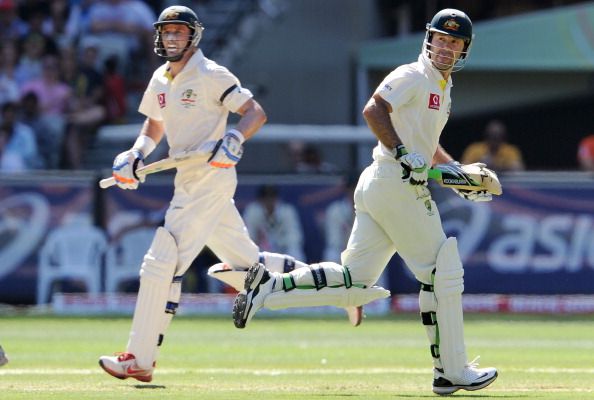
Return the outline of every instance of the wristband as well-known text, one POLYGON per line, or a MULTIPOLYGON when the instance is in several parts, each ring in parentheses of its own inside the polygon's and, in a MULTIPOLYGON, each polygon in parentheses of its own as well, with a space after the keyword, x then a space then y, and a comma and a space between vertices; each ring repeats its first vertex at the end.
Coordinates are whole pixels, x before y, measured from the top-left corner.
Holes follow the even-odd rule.
POLYGON ((148 136, 144 135, 140 135, 136 140, 132 148, 137 150, 141 152, 144 158, 148 157, 149 154, 156 148, 156 144, 153 139, 148 136))
POLYGON ((235 129, 231 129, 226 133, 229 134, 230 134, 234 136, 239 140, 240 144, 243 144, 245 140, 244 136, 243 135, 239 130, 235 129))
POLYGON ((392 154, 393 153, 396 160, 398 160, 403 156, 407 154, 408 154, 408 150, 406 148, 403 144, 399 144, 392 150, 392 154))

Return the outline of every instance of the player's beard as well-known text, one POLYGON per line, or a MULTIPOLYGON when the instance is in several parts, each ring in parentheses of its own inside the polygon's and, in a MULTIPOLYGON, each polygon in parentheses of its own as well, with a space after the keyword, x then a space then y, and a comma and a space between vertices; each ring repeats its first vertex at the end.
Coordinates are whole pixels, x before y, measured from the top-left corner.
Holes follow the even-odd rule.
POLYGON ((444 71, 452 69, 456 62, 456 58, 454 53, 450 51, 446 51, 441 54, 439 50, 430 52, 430 57, 434 66, 440 71, 444 71))

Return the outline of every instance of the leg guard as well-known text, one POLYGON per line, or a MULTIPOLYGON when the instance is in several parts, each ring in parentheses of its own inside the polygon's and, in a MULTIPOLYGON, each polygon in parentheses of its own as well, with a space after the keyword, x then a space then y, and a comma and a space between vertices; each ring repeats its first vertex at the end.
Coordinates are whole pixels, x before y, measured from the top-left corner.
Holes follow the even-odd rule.
POLYGON ((154 352, 153 361, 157 360, 159 350, 164 340, 164 336, 171 323, 172 319, 175 315, 179 306, 181 296, 182 276, 175 276, 169 288, 169 294, 163 315, 161 317, 161 327, 159 331, 158 342, 154 352))
POLYGON ((464 273, 457 247, 457 242, 455 238, 448 238, 441 247, 437 256, 434 280, 434 292, 437 304, 436 311, 436 337, 437 353, 446 376, 456 380, 462 375, 467 361, 464 341, 462 299, 462 294, 464 289, 463 280, 464 273))
POLYGON ((236 290, 239 291, 243 290, 247 269, 235 269, 231 266, 225 263, 219 263, 210 267, 207 272, 209 276, 218 280, 232 287, 236 290))
MULTIPOLYGON (((337 287, 344 286, 349 289, 353 285, 350 273, 348 269, 339 264, 331 262, 321 262, 323 263, 307 265, 308 268, 299 268, 289 273, 283 274, 283 288, 286 292, 295 288, 306 289, 314 288, 319 290, 325 287, 337 287)), ((362 287, 364 285, 355 285, 362 287)))
POLYGON ((437 318, 436 314, 437 310, 437 301, 434 294, 434 287, 433 285, 421 283, 421 289, 419 295, 419 305, 422 322, 425 327, 430 344, 430 351, 433 358, 433 363, 435 368, 442 369, 439 351, 438 337, 437 322, 437 318))
POLYGON ((390 297, 390 292, 383 288, 376 286, 368 288, 353 284, 349 270, 338 264, 330 262, 310 265, 306 268, 299 268, 290 273, 282 274, 283 290, 275 292, 267 296, 263 306, 270 309, 277 309, 295 307, 323 306, 327 305, 340 307, 359 306, 381 298, 390 297))
MULTIPOLYGON (((208 269, 208 275, 234 288, 235 290, 240 291, 244 289, 244 282, 248 268, 233 267, 225 263, 219 263, 212 266, 208 269)), ((265 265, 268 270, 272 272, 286 273, 302 267, 307 266, 307 264, 297 260, 290 256, 282 254, 265 252, 261 252, 259 256, 259 262, 265 265)))
POLYGON ((159 340, 159 336, 162 326, 162 311, 166 306, 171 284, 177 261, 177 246, 175 240, 165 228, 159 226, 150 248, 144 258, 140 273, 140 283, 127 351, 135 355, 139 367, 145 369, 152 368, 154 352, 159 340))
POLYGON ((268 270, 272 272, 287 273, 295 269, 307 266, 304 262, 297 260, 293 257, 289 255, 276 253, 264 252, 259 253, 260 258, 259 262, 265 265, 268 270))
POLYGON ((349 288, 343 287, 332 288, 326 287, 319 290, 305 289, 298 289, 287 292, 283 291, 275 292, 268 295, 264 301, 264 307, 268 308, 272 310, 295 307, 334 306, 340 307, 357 306, 363 305, 378 299, 390 297, 390 292, 382 287, 374 286, 367 288, 361 288, 353 286, 349 288))

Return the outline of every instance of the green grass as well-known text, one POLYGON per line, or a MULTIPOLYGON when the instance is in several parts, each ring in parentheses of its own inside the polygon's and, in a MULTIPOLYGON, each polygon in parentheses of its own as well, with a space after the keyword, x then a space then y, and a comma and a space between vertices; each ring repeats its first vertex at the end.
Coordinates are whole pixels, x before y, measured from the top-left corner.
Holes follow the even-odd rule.
MULTIPOLYGON (((142 384, 134 380, 117 380, 104 373, 97 364, 98 356, 124 349, 131 320, 127 318, 67 318, 32 316, 4 316, 0 323, 0 341, 11 359, 9 364, 0 369, 0 399, 177 399, 250 399, 413 399, 438 398, 431 391, 432 374, 425 331, 415 315, 406 315, 387 318, 367 318, 359 328, 353 328, 340 317, 308 319, 259 317, 244 330, 235 329, 230 319, 177 317, 168 332, 153 380, 150 384, 142 384)), ((594 399, 594 321, 593 317, 525 317, 468 315, 465 320, 468 358, 481 354, 481 365, 498 367, 501 377, 488 388, 475 392, 457 392, 454 396, 463 398, 526 399, 594 399)))

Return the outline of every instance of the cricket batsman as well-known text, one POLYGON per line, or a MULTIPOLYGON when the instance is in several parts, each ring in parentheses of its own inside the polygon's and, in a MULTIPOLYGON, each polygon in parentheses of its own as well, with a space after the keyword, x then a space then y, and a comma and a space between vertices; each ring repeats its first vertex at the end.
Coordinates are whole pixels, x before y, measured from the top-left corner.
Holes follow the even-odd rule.
MULTIPOLYGON (((341 254, 342 266, 334 263, 323 263, 282 274, 269 271, 261 264, 253 265, 248 272, 243 291, 236 297, 233 312, 234 324, 242 329, 261 307, 272 309, 320 305, 355 306, 390 295, 385 289, 374 286, 391 257, 398 252, 420 284, 419 302, 422 321, 430 343, 429 349, 433 364, 433 392, 442 395, 451 394, 461 389, 471 391, 482 389, 492 383, 498 376, 496 368, 478 368, 476 360, 468 362, 464 343, 462 300, 464 271, 458 251, 456 239, 445 235, 437 207, 427 186, 428 170, 433 164, 456 163, 440 144, 440 136, 450 114, 452 79, 451 74, 463 67, 469 55, 473 37, 471 20, 464 12, 453 9, 445 9, 438 12, 427 26, 425 38, 417 61, 397 68, 385 77, 364 108, 363 113, 369 127, 379 141, 373 152, 373 163, 364 170, 359 179, 354 196, 356 216, 346 250, 341 254)), ((480 202, 491 200, 491 193, 485 190, 455 190, 463 199, 480 202)))
MULTIPOLYGON (((154 72, 139 106, 139 111, 147 117, 132 148, 118 155, 113 162, 113 178, 121 189, 136 189, 145 176, 135 173, 165 135, 172 155, 192 149, 209 148, 213 149, 195 163, 178 167, 174 182, 175 190, 162 227, 157 228, 154 238, 141 266, 140 283, 129 339, 125 352, 112 356, 101 356, 98 363, 109 374, 120 379, 133 378, 143 382, 151 382, 159 347, 180 301, 182 277, 195 258, 206 245, 224 262, 211 268, 209 274, 241 290, 248 266, 261 262, 273 271, 286 272, 305 264, 288 256, 265 252, 261 253, 250 237, 233 199, 237 184, 236 165, 243 153, 243 142, 253 136, 266 121, 266 114, 251 94, 228 69, 206 58, 198 46, 204 29, 196 14, 189 8, 182 6, 172 6, 163 10, 155 24, 154 52, 166 62, 154 72), (226 129, 229 111, 241 116, 234 129, 226 129)), ((351 307, 352 317, 358 325, 362 313, 361 308, 351 307)))

